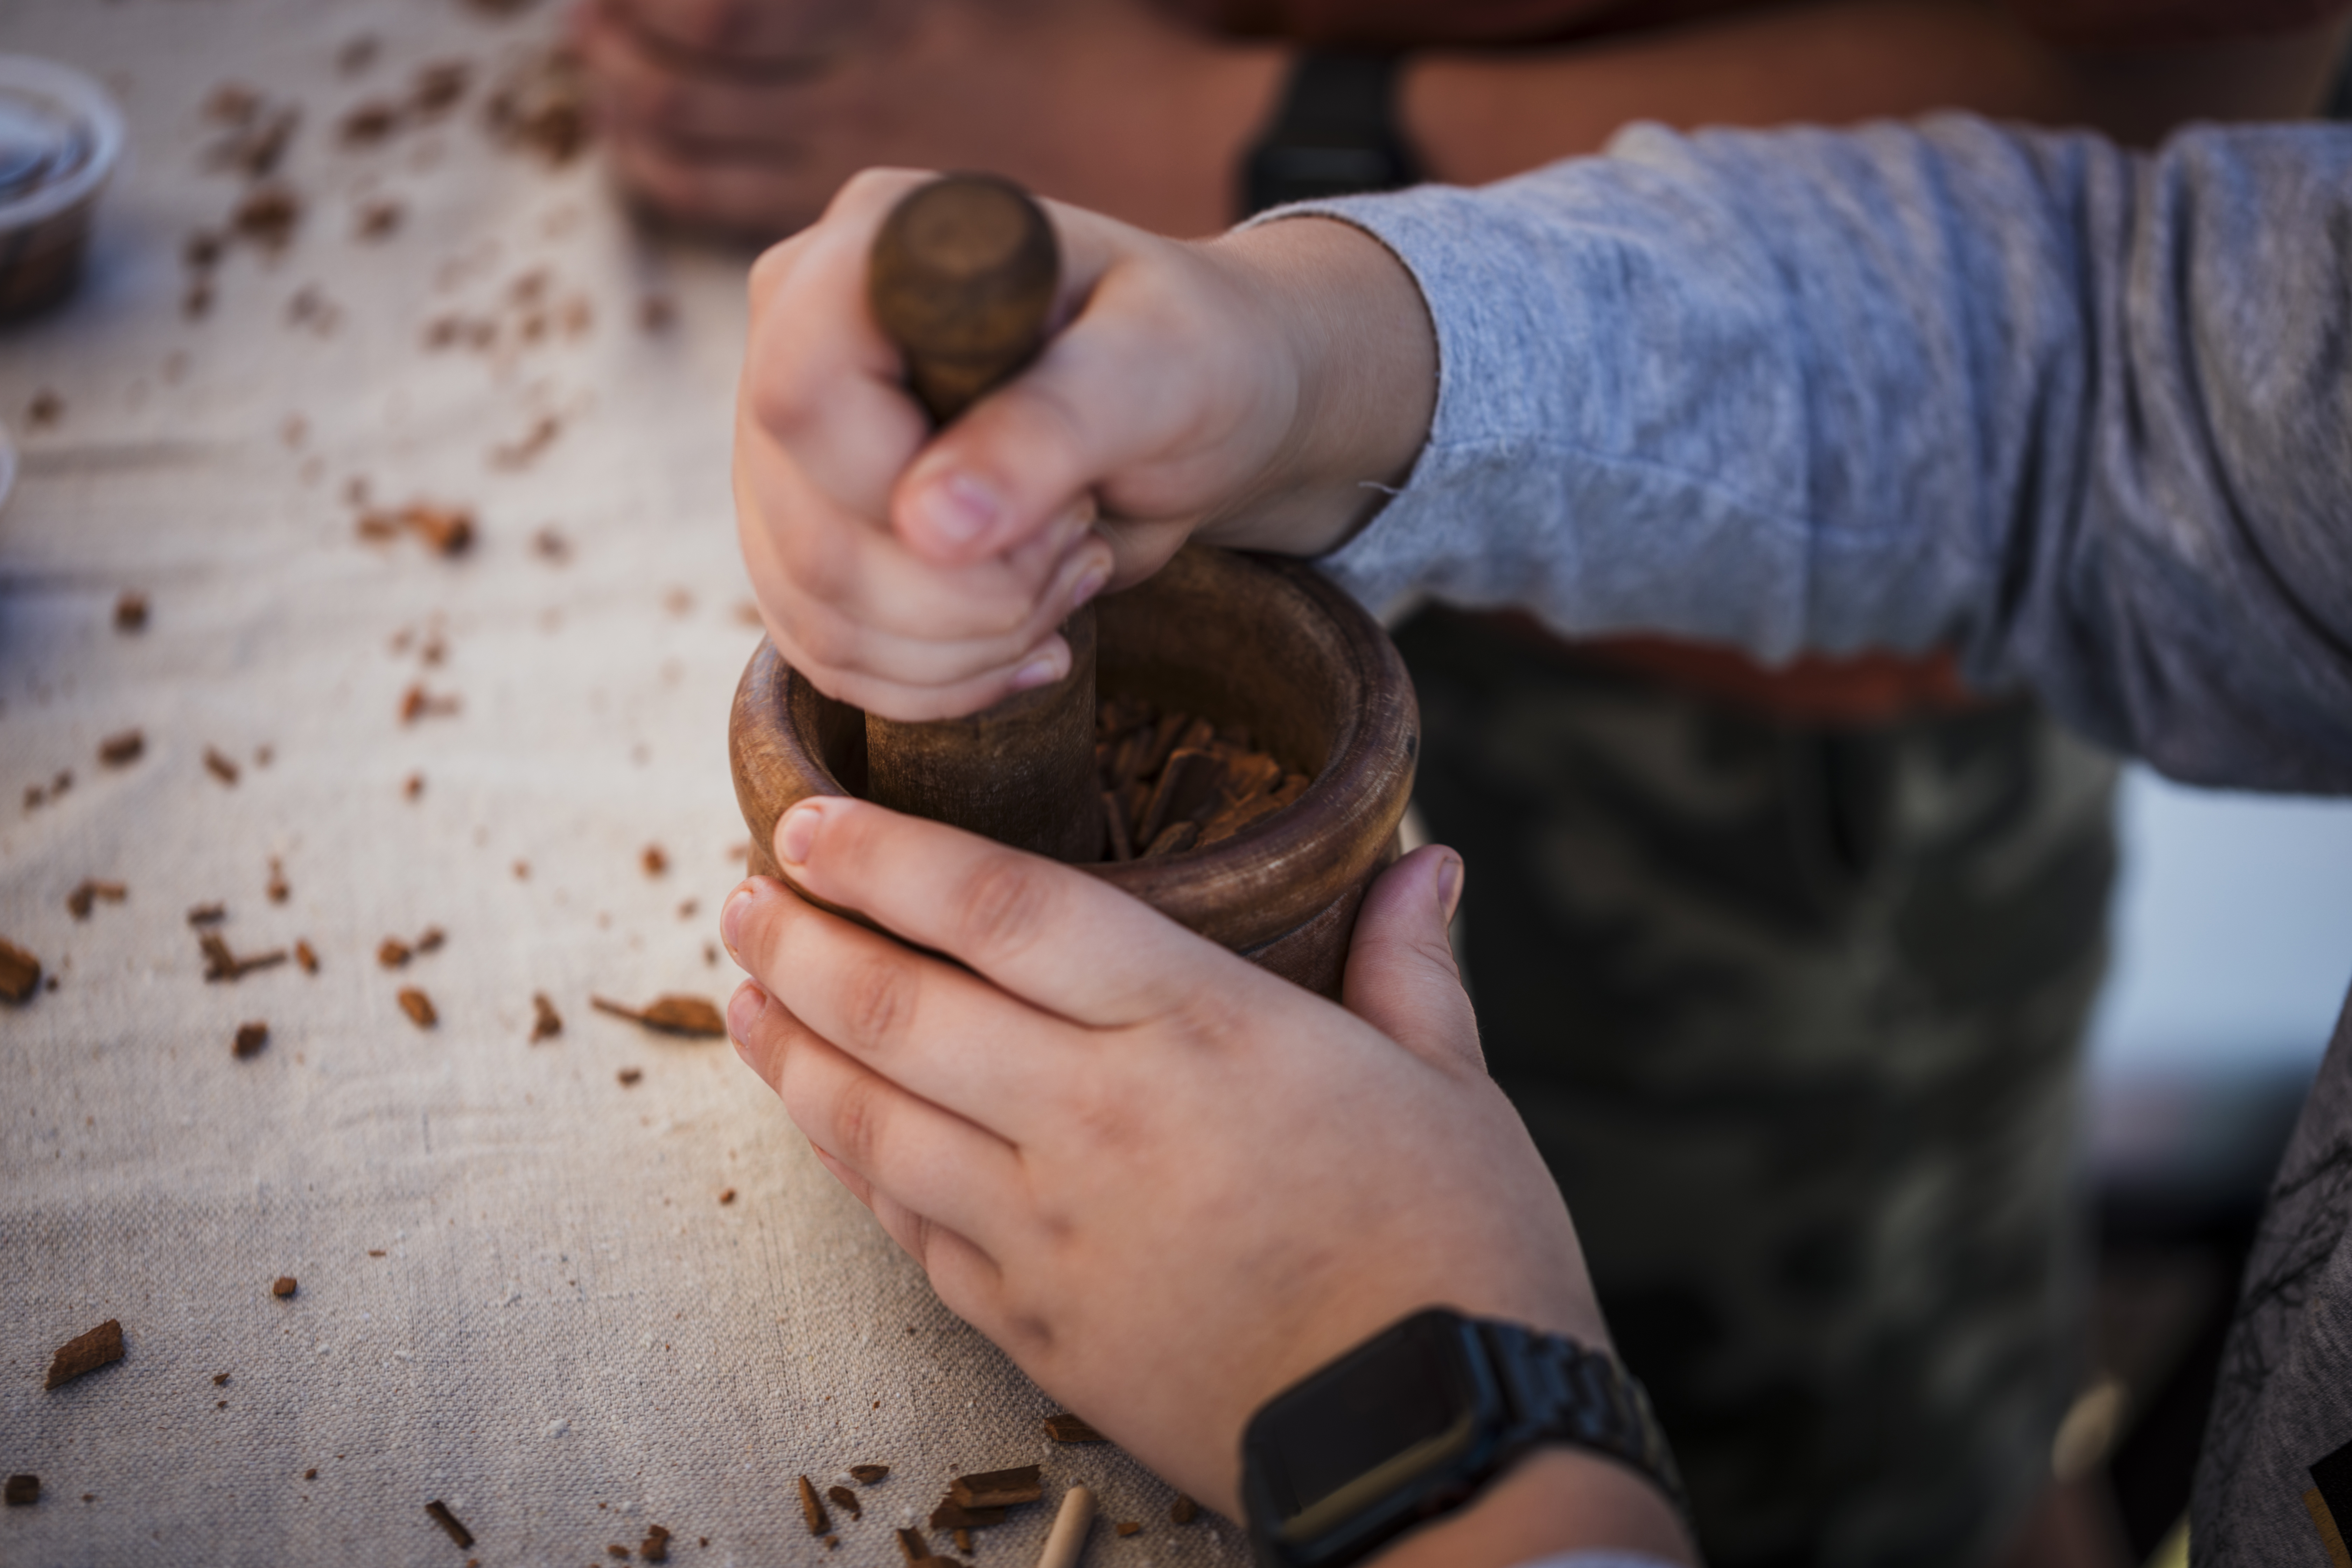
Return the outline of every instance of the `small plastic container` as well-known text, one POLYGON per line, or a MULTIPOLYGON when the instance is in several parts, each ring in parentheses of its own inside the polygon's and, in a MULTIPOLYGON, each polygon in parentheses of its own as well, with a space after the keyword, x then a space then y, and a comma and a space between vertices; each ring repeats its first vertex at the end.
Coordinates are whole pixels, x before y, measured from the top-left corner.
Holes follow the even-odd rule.
POLYGON ((95 79, 67 67, 30 57, 0 55, 0 321, 16 319, 53 306, 69 295, 79 279, 98 193, 121 159, 124 127, 118 109, 95 79))

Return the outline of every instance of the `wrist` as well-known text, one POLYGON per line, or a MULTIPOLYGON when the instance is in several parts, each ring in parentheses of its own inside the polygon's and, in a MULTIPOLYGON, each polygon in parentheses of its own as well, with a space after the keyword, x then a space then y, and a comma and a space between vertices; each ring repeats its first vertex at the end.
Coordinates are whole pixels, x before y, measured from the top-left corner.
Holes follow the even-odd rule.
POLYGON ((1343 221, 1308 216, 1259 226, 1212 243, 1210 249, 1259 306, 1265 341, 1276 345, 1290 386, 1288 426, 1260 482, 1198 532, 1213 542, 1304 555, 1318 555, 1347 542, 1408 479, 1435 415, 1438 359, 1434 328, 1417 284, 1400 260, 1372 235, 1343 221))
POLYGON ((1677 1564, 1697 1562, 1694 1547, 1671 1505, 1654 1485, 1619 1464, 1584 1450, 1557 1445, 1532 1451, 1467 1505, 1414 1531, 1368 1561, 1381 1568, 1513 1568, 1563 1551, 1605 1550, 1643 1553, 1677 1564))

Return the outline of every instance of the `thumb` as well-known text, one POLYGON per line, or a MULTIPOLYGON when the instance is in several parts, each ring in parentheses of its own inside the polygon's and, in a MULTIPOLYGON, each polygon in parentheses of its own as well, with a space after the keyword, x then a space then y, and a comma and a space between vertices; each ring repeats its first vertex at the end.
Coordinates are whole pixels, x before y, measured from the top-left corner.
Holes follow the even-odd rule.
POLYGON ((1465 883, 1461 856, 1444 846, 1426 846, 1401 859, 1372 884, 1360 910, 1343 982, 1342 1001, 1348 1008, 1419 1056, 1442 1067, 1484 1068, 1475 1018, 1448 942, 1447 928, 1465 883))

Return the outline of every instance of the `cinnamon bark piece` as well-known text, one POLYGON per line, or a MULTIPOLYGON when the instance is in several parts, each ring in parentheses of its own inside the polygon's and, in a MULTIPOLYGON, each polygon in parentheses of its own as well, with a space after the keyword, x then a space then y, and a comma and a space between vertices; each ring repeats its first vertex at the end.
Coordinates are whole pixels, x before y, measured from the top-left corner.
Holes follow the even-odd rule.
POLYGON ((437 1024, 437 1015, 428 995, 421 989, 414 987, 404 987, 397 993, 397 1001, 402 1009, 415 1025, 420 1028, 432 1028, 437 1024))
POLYGON ((297 1279, 291 1276, 282 1276, 276 1279, 271 1285, 270 1290, 273 1297, 281 1300, 289 1298, 295 1295, 299 1288, 297 1279))
POLYGON ((950 1495, 935 1507, 929 1518, 929 1525, 933 1530, 971 1529, 991 1527, 1003 1522, 1006 1510, 1003 1506, 971 1507, 960 1503, 950 1495))
POLYGON ((263 1049, 268 1040, 268 1026, 265 1021, 252 1021, 241 1025, 236 1032, 233 1044, 233 1055, 239 1059, 248 1058, 263 1049))
POLYGON ((1150 845, 1170 826, 1181 821, 1197 821, 1215 805, 1225 773, 1221 759, 1213 752, 1196 748, 1179 748, 1161 771, 1135 841, 1150 845))
POLYGON ((1115 789, 1103 792, 1100 797, 1104 808, 1109 859, 1118 862, 1133 860, 1135 854, 1128 831, 1128 813, 1122 806, 1119 794, 1115 789))
POLYGON ((1076 1415, 1065 1412, 1046 1416, 1044 1426, 1050 1439, 1057 1443, 1075 1445, 1105 1443, 1108 1440, 1088 1423, 1076 1415))
POLYGON ((5 1486, 5 1503, 10 1507, 27 1507, 37 1504, 40 1493, 40 1483, 37 1476, 30 1474, 13 1474, 7 1478, 5 1486))
POLYGON ((856 1494, 849 1488, 836 1484, 827 1488, 824 1495, 827 1500, 846 1511, 850 1518, 855 1521, 862 1519, 862 1505, 856 1494))
POLYGON ((144 752, 143 732, 136 728, 105 738, 100 744, 98 754, 102 764, 114 767, 125 766, 138 760, 144 752))
POLYGON ((68 896, 67 901, 69 911, 76 920, 88 920, 96 902, 101 900, 112 903, 121 903, 127 897, 127 886, 121 882, 85 879, 68 896))
POLYGON ((656 1031, 692 1037, 723 1037, 727 1032, 723 1013, 707 999, 683 994, 670 994, 660 996, 643 1009, 632 1008, 599 996, 591 995, 592 1004, 597 1010, 640 1024, 656 1031))
POLYGON ((563 1022, 547 994, 537 991, 533 995, 534 1019, 530 1037, 532 1044, 561 1035, 563 1022))
POLYGON ((42 979, 42 967, 38 959, 27 951, 4 939, 0 939, 0 997, 13 1003, 24 1003, 35 994, 42 979))
POLYGON ((49 1391, 123 1358, 124 1348, 120 1320, 110 1319, 97 1327, 66 1342, 55 1351, 44 1387, 49 1391))
POLYGON ((804 1473, 796 1478, 801 1508, 810 1533, 814 1536, 823 1536, 831 1531, 831 1522, 813 1484, 804 1473))
POLYGON ((1037 1501, 1042 1494, 1041 1469, 1036 1464, 956 1477, 950 1484, 950 1498, 965 1509, 1002 1508, 1037 1501))
POLYGON ((647 1563, 662 1563, 667 1561, 668 1544, 673 1533, 666 1528, 656 1524, 647 1526, 647 1533, 639 1544, 638 1552, 641 1559, 647 1563))
POLYGON ((451 1512, 443 1501, 435 1499, 425 1505, 425 1511, 449 1536, 461 1550, 472 1546, 475 1537, 451 1512))
POLYGON ((204 766, 226 785, 234 786, 238 783, 240 772, 236 763, 215 748, 207 746, 203 757, 204 766))
POLYGON ((1188 1496, 1180 1493, 1171 1505, 1170 1517, 1171 1522, 1180 1525, 1191 1523, 1198 1515, 1200 1506, 1188 1496))
POLYGON ((887 1465, 877 1464, 860 1464, 849 1467, 849 1474, 862 1485, 870 1486, 879 1482, 887 1477, 890 1468, 887 1465))
POLYGON ((1198 824, 1189 820, 1183 820, 1170 825, 1150 842, 1143 853, 1143 858, 1184 852, 1196 847, 1201 837, 1201 829, 1198 824))

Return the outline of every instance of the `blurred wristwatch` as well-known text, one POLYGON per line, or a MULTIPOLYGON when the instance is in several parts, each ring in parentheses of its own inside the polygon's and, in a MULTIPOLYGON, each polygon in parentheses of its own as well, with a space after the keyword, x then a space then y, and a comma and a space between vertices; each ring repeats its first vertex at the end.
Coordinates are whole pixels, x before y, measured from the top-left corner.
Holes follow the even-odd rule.
POLYGON ((1395 87, 1399 61, 1393 55, 1307 50, 1295 61, 1273 121, 1246 156, 1240 181, 1243 217, 1290 202, 1402 188, 1420 179, 1417 163, 1396 126, 1395 87))
POLYGON ((1255 1560, 1260 1568, 1339 1568, 1359 1562, 1407 1531, 1467 1502, 1529 1451, 1553 1444, 1582 1447, 1623 1464, 1657 1485, 1678 1512, 1687 1513, 1680 1476, 1643 1388, 1613 1357, 1566 1338, 1433 1308, 1409 1317, 1270 1400, 1252 1419, 1243 1438, 1243 1499, 1255 1560))

